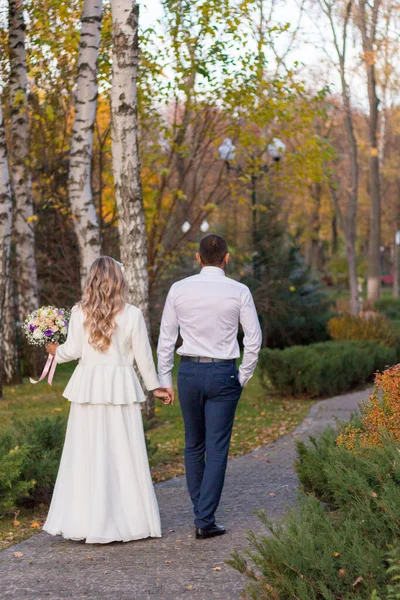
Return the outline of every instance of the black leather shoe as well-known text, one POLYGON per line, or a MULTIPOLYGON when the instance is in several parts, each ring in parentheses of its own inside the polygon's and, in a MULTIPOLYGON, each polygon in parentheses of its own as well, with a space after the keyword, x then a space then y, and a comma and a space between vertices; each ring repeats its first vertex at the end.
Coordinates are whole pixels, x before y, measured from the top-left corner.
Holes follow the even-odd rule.
POLYGON ((214 524, 213 526, 206 529, 196 527, 196 539, 205 539, 220 536, 226 533, 226 531, 225 527, 214 524))

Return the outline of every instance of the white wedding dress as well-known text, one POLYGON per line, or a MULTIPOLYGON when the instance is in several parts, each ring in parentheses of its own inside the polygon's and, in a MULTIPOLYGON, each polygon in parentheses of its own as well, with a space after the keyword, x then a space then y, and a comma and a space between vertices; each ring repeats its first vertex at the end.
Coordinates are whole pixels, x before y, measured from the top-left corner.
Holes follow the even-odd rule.
POLYGON ((71 540, 84 540, 88 543, 126 542, 149 537, 161 537, 161 526, 157 502, 151 478, 146 449, 140 404, 146 399, 133 367, 134 359, 146 386, 150 390, 160 387, 155 367, 144 319, 139 309, 129 304, 116 318, 117 326, 110 348, 104 353, 99 352, 90 345, 83 325, 84 315, 79 307, 73 307, 67 341, 56 349, 56 363, 80 359, 63 395, 71 402, 71 406, 62 458, 48 516, 43 529, 53 535, 60 535, 71 540))

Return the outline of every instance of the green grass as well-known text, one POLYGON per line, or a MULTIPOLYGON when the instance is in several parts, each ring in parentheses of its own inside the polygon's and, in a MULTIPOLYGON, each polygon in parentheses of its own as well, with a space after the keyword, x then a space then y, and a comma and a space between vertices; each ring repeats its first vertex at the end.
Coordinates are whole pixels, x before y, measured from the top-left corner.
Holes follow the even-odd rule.
MULTIPOLYGON (((300 423, 307 414, 312 404, 308 399, 298 400, 283 399, 278 396, 266 393, 256 373, 244 390, 237 410, 230 455, 236 456, 249 452, 290 432, 300 423)), ((74 364, 58 365, 52 388, 46 382, 33 385, 26 380, 23 385, 4 387, 4 399, 0 400, 0 431, 6 430, 14 419, 22 420, 38 417, 55 416, 59 414, 68 414, 70 403, 62 397, 62 392, 74 368, 74 364)), ((151 458, 153 481, 158 482, 183 473, 184 428, 178 399, 173 407, 165 406, 158 402, 156 406, 156 417, 146 433, 152 445, 158 448, 151 458)), ((34 510, 25 510, 10 516, 0 517, 0 549, 24 539, 37 532, 45 520, 47 506, 41 506, 34 510)), ((175 381, 177 367, 173 370, 175 381)))

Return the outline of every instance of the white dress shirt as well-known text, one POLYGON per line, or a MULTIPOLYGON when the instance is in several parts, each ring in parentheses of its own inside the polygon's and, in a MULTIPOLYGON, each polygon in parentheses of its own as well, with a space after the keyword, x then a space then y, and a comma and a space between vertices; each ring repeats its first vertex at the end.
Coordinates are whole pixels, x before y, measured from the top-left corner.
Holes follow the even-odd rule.
POLYGON ((62 363, 74 360, 80 360, 71 377, 63 394, 69 401, 77 403, 100 404, 128 404, 145 401, 145 396, 133 366, 134 360, 148 390, 153 390, 160 387, 144 318, 140 309, 132 305, 126 304, 124 309, 116 316, 116 327, 111 344, 105 352, 99 352, 89 342, 88 333, 84 326, 85 317, 80 307, 76 306, 72 309, 66 342, 56 348, 56 363, 62 363))
POLYGON ((196 275, 187 278, 173 284, 167 297, 162 319, 158 347, 158 370, 161 387, 172 387, 172 370, 174 362, 174 351, 179 329, 183 342, 177 351, 180 355, 227 359, 236 359, 241 355, 237 338, 239 322, 241 323, 244 333, 244 351, 243 360, 239 370, 239 381, 243 387, 252 376, 256 366, 262 339, 260 326, 252 295, 247 286, 225 276, 224 269, 212 266, 206 266, 196 275))

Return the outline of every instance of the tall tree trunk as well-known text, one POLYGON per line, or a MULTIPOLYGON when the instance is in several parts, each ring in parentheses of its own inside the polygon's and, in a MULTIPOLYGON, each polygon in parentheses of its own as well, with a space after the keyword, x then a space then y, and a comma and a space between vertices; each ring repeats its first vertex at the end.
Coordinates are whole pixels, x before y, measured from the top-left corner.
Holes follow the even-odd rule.
MULTIPOLYGON (((149 323, 148 298, 148 271, 147 244, 140 172, 138 137, 137 92, 138 46, 138 5, 133 0, 112 0, 113 40, 111 108, 112 128, 112 153, 114 184, 119 217, 118 222, 121 260, 123 264, 127 281, 130 301, 142 310, 147 323, 149 323)), ((151 418, 154 414, 154 403, 152 395, 148 395, 148 399, 144 407, 147 417, 151 418)))
POLYGON ((334 45, 338 61, 341 84, 341 91, 344 114, 344 121, 350 157, 350 188, 348 192, 347 213, 343 214, 335 186, 330 184, 330 190, 340 227, 344 233, 349 271, 350 305, 351 314, 358 315, 360 308, 358 289, 356 244, 359 171, 357 142, 354 131, 353 117, 350 94, 346 76, 346 58, 347 52, 348 30, 354 4, 354 0, 347 0, 345 7, 342 31, 340 37, 337 33, 334 16, 335 12, 335 0, 319 0, 321 6, 329 21, 333 36, 334 45))
POLYGON ((2 396, 2 378, 4 362, 4 309, 8 274, 10 251, 12 216, 12 199, 8 163, 8 159, 4 123, 2 112, 1 101, 0 104, 0 399, 2 396))
POLYGON ((11 166, 11 177, 15 203, 14 228, 16 255, 16 278, 18 289, 18 303, 19 317, 21 322, 33 309, 37 308, 39 300, 38 296, 37 277, 35 257, 35 245, 33 225, 34 219, 29 160, 29 136, 27 82, 27 68, 25 42, 24 4, 23 0, 9 0, 9 37, 10 77, 9 82, 11 110, 11 140, 10 144, 11 166))
POLYGON ((320 232, 320 212, 322 192, 322 186, 320 182, 315 182, 311 188, 311 194, 313 202, 313 209, 310 226, 311 232, 310 255, 310 259, 309 263, 313 274, 315 277, 317 275, 321 266, 321 255, 320 232))
POLYGON ((74 219, 73 223, 79 246, 81 271, 81 284, 83 288, 89 268, 95 259, 100 256, 100 236, 98 220, 93 199, 91 183, 91 168, 94 128, 98 90, 97 68, 100 40, 100 29, 102 13, 102 0, 84 0, 78 62, 77 86, 75 97, 75 112, 70 154, 69 181, 69 198, 74 219))
POLYGON ((368 302, 372 304, 379 299, 381 292, 381 271, 380 256, 381 234, 381 207, 380 172, 378 142, 378 134, 379 100, 377 94, 377 87, 375 66, 376 56, 375 48, 377 35, 377 24, 382 0, 373 0, 372 4, 364 0, 359 0, 356 21, 362 37, 363 56, 367 77, 369 109, 368 129, 369 147, 369 178, 370 214, 368 260, 368 279, 367 290, 368 302))
POLYGON ((20 367, 19 353, 17 344, 16 315, 17 309, 15 301, 14 287, 14 283, 12 275, 14 261, 11 261, 11 267, 6 286, 6 294, 4 308, 4 346, 4 360, 3 371, 4 383, 9 384, 18 384, 22 383, 22 375, 20 367))

